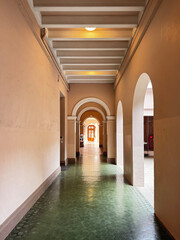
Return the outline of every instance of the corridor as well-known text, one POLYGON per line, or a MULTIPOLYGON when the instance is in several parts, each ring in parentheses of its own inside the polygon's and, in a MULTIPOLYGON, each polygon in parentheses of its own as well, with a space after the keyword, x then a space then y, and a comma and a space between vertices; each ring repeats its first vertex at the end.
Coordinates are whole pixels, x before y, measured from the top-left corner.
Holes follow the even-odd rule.
POLYGON ((105 163, 104 157, 102 157, 100 149, 97 144, 86 144, 84 148, 81 148, 81 155, 76 165, 72 165, 64 168, 62 172, 52 184, 20 222, 7 238, 7 240, 25 239, 34 240, 79 240, 83 239, 88 240, 116 240, 136 240, 171 239, 155 218, 153 213, 153 209, 136 188, 125 183, 121 171, 117 166, 105 163))

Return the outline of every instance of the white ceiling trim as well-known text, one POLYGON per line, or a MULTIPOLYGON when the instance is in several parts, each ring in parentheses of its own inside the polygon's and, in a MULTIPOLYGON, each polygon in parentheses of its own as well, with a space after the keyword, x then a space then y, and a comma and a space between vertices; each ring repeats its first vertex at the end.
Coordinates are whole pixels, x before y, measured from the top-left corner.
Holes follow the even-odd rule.
POLYGON ((104 6, 98 7, 99 6, 95 7, 62 7, 56 6, 50 7, 52 6, 46 7, 42 7, 34 6, 35 10, 41 12, 75 12, 118 12, 116 11, 125 12, 129 12, 133 11, 137 12, 139 11, 143 11, 144 7, 140 6, 124 6, 118 7, 119 6, 110 7, 112 6, 102 7, 104 6))

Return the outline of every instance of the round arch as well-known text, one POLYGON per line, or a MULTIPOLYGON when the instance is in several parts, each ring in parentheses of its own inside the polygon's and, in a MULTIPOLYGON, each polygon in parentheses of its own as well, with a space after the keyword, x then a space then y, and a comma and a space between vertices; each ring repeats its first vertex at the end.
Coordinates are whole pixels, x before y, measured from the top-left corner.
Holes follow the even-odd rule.
MULTIPOLYGON (((92 118, 90 117, 86 117, 83 121, 83 124, 87 119, 92 118)), ((96 120, 97 120, 98 123, 100 123, 99 119, 95 117, 92 117, 93 118, 96 120)))
POLYGON ((116 121, 116 164, 120 166, 123 171, 124 165, 124 151, 123 134, 123 108, 121 100, 120 102, 119 100, 117 108, 116 121))
POLYGON ((84 131, 83 132, 85 141, 88 141, 88 125, 91 125, 91 124, 96 126, 95 129, 95 140, 94 142, 99 144, 100 140, 100 131, 99 133, 100 128, 99 130, 100 124, 100 120, 96 117, 85 117, 87 118, 83 119, 83 123, 82 121, 84 127, 84 131), (87 125, 87 122, 85 121, 89 120, 89 122, 87 125))
POLYGON ((109 108, 106 103, 101 100, 97 98, 89 97, 91 98, 85 98, 79 101, 74 107, 72 112, 72 116, 76 116, 78 110, 80 106, 81 106, 86 103, 90 102, 94 102, 100 104, 105 110, 107 115, 110 116, 110 112, 109 108))
POLYGON ((106 118, 103 112, 103 111, 96 107, 87 107, 83 109, 82 109, 78 115, 77 120, 81 120, 80 119, 84 112, 85 113, 86 111, 93 110, 94 110, 98 112, 102 115, 104 122, 106 119, 106 118))
POLYGON ((138 80, 135 88, 133 100, 132 117, 132 159, 133 173, 133 177, 132 182, 133 180, 133 185, 139 186, 143 186, 144 184, 144 104, 145 96, 148 85, 151 81, 149 75, 145 73, 144 73, 142 74, 141 74, 138 80))

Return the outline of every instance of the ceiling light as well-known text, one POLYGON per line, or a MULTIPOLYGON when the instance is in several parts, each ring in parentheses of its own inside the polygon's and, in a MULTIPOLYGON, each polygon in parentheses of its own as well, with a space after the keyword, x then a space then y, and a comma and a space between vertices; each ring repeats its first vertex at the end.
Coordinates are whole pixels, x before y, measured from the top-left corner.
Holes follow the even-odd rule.
POLYGON ((95 27, 86 27, 84 28, 88 31, 93 31, 97 28, 95 27))

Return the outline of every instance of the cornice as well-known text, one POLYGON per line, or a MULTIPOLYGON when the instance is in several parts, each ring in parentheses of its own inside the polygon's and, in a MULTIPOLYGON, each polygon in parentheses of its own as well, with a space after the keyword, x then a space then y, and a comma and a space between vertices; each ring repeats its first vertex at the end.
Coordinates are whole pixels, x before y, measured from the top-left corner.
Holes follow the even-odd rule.
POLYGON ((48 50, 51 48, 44 43, 43 38, 41 40, 41 37, 42 33, 40 28, 34 15, 27 1, 21 0, 16 0, 17 5, 20 11, 24 17, 30 28, 33 34, 37 40, 41 47, 48 59, 51 64, 56 67, 56 68, 58 72, 61 77, 62 82, 67 90, 68 92, 69 90, 69 85, 65 79, 64 78, 61 70, 58 65, 58 64, 54 58, 53 60, 53 54, 48 50))
POLYGON ((75 116, 68 116, 67 119, 70 120, 76 120, 78 118, 75 116))
POLYGON ((148 28, 158 9, 163 0, 149 0, 143 15, 142 16, 142 17, 135 33, 133 37, 130 45, 127 52, 125 57, 120 68, 120 70, 117 75, 114 85, 114 87, 115 89, 118 85, 126 70, 128 66, 143 38, 148 28))
POLYGON ((117 118, 114 116, 107 116, 106 118, 108 121, 113 120, 113 121, 117 118))

